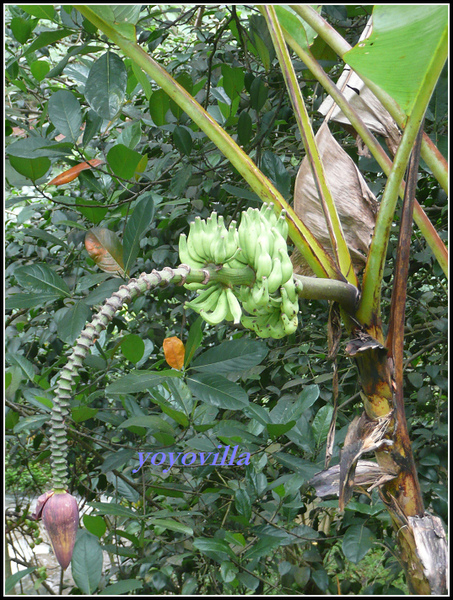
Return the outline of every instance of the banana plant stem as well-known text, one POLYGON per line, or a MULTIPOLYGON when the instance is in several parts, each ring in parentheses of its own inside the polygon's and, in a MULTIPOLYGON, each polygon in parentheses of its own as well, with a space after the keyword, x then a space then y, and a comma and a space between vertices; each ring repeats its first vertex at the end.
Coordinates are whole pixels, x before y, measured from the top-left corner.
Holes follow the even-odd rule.
MULTIPOLYGON (((392 162, 382 147, 356 111, 349 103, 344 95, 328 76, 319 64, 310 53, 299 46, 289 35, 285 34, 285 39, 337 104, 366 145, 375 159, 382 168, 384 173, 388 176, 391 170, 392 162)), ((446 276, 448 277, 448 253, 445 245, 429 219, 420 204, 415 199, 414 210, 414 220, 423 235, 446 276)), ((400 198, 404 197, 405 182, 402 182, 399 191, 400 198)))
MULTIPOLYGON (((290 5, 292 9, 310 25, 331 48, 342 58, 346 52, 352 49, 348 42, 318 14, 318 12, 309 5, 290 5)), ((424 133, 422 144, 421 155, 444 190, 447 194, 449 189, 448 174, 448 164, 428 136, 424 133)), ((389 95, 367 78, 362 77, 363 81, 381 102, 391 115, 400 128, 404 128, 407 116, 393 99, 389 95)))

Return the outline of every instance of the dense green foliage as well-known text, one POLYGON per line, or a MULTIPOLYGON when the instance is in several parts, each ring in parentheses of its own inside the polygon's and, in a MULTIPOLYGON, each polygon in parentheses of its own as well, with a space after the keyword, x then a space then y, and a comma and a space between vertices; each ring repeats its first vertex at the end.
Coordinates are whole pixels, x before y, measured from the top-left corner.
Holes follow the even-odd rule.
MULTIPOLYGON (((327 594, 388 594, 405 592, 391 524, 377 492, 357 494, 340 517, 335 499, 319 500, 307 481, 323 468, 327 435, 333 411, 332 361, 328 360, 327 324, 329 309, 327 302, 301 302, 299 332, 282 340, 260 340, 239 325, 209 326, 183 304, 191 293, 176 285, 138 299, 116 317, 97 341, 79 374, 69 424, 70 491, 92 504, 91 518, 83 518, 85 547, 93 571, 89 584, 76 583, 85 594, 116 583, 129 593, 220 594, 266 593, 327 594), (146 462, 139 472, 139 453, 213 453, 221 444, 250 454, 250 464, 217 466, 195 464, 168 470, 146 462), (181 377, 170 376, 163 352, 164 338, 179 336, 194 355, 181 377), (102 548, 110 554, 101 579, 96 560, 102 548), (145 380, 149 371, 163 373, 159 385, 145 380), (369 576, 370 560, 380 573, 369 576)), ((178 239, 197 215, 205 219, 214 209, 228 222, 248 207, 261 204, 214 145, 175 104, 71 7, 9 6, 6 17, 6 181, 6 368, 8 488, 21 484, 34 494, 42 493, 48 460, 48 426, 53 387, 67 352, 92 314, 124 281, 99 269, 84 248, 85 233, 94 226, 116 232, 128 249, 124 263, 129 276, 179 264, 178 239), (47 185, 53 177, 79 163, 95 158, 106 160, 63 186, 47 185), (39 477, 27 478, 20 474, 34 464, 43 465, 39 477)), ((122 6, 126 10, 138 10, 137 37, 142 46, 175 77, 241 145, 289 202, 303 147, 262 17, 251 7, 208 6, 198 24, 198 7, 122 6)), ((447 519, 447 327, 445 278, 422 237, 415 230, 408 288, 406 331, 406 412, 427 510, 447 519)), ((342 354, 343 343, 338 356, 339 407, 332 465, 336 463, 350 420, 362 412, 356 370, 342 354)), ((445 240, 447 200, 422 164, 418 199, 445 240)), ((324 15, 354 44, 370 13, 370 6, 327 6, 324 15)), ((359 156, 352 136, 333 125, 336 137, 357 163, 378 199, 386 181, 375 161, 359 156)), ((426 130, 441 147, 446 131, 446 79, 442 79, 426 117, 426 130)), ((304 65, 295 57, 294 64, 316 129, 323 120, 316 110, 325 96, 304 65)), ((316 40, 312 52, 334 79, 343 68, 333 53, 316 40)), ((397 228, 388 249, 383 315, 388 307, 397 239, 397 228)))

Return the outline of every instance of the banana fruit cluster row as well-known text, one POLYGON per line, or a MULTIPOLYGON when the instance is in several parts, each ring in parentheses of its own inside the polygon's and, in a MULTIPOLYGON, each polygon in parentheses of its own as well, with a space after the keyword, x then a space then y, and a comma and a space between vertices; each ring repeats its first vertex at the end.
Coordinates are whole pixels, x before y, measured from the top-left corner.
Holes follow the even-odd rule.
POLYGON ((205 221, 197 217, 191 225, 188 237, 180 235, 179 252, 181 261, 191 267, 200 269, 210 265, 221 265, 226 275, 229 269, 238 269, 249 265, 255 272, 256 276, 253 285, 227 285, 213 280, 205 285, 198 283, 185 284, 188 289, 200 291, 198 297, 185 305, 196 311, 210 324, 217 324, 224 320, 231 321, 253 330, 261 337, 281 338, 294 332, 297 328, 298 300, 293 279, 293 267, 288 255, 286 242, 288 227, 284 214, 276 215, 272 205, 264 204, 261 210, 250 208, 243 214, 238 228, 233 220, 227 230, 222 217, 214 213, 205 221))

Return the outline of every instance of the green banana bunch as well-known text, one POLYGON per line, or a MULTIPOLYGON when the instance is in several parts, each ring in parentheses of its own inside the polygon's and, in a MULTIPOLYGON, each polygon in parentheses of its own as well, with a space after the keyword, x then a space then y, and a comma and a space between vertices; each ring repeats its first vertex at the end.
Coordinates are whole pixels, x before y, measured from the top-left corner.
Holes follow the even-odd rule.
POLYGON ((222 216, 218 216, 215 212, 205 221, 197 217, 191 225, 188 237, 181 235, 179 245, 180 260, 198 270, 210 264, 221 265, 224 270, 251 267, 256 275, 254 285, 227 285, 217 282, 185 284, 188 289, 199 290, 199 296, 185 305, 196 311, 209 323, 215 325, 225 319, 253 330, 261 337, 281 338, 292 333, 297 329, 298 299, 294 284, 292 263, 288 255, 286 241, 288 234, 288 226, 284 211, 277 217, 272 204, 264 204, 260 210, 250 208, 243 214, 238 228, 233 220, 227 230, 222 216))

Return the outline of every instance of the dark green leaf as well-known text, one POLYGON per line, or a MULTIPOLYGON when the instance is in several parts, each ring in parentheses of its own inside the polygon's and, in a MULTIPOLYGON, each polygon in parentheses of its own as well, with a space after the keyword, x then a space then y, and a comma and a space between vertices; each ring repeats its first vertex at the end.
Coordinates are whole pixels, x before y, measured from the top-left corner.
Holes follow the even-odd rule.
POLYGON ((173 140, 176 147, 181 153, 186 155, 190 155, 193 146, 192 137, 189 129, 183 126, 178 126, 175 127, 173 134, 173 140))
POLYGON ((281 159, 270 151, 266 150, 263 154, 261 165, 261 169, 266 176, 272 181, 280 192, 285 198, 289 198, 291 183, 291 178, 284 165, 281 159))
POLYGON ((268 89, 261 77, 256 77, 250 87, 250 97, 251 107, 257 111, 260 111, 263 107, 268 97, 268 89))
POLYGON ((36 567, 31 567, 26 569, 21 570, 14 574, 6 578, 5 583, 5 587, 4 589, 6 594, 12 591, 15 586, 22 578, 36 570, 36 567))
POLYGON ((68 309, 63 313, 59 313, 57 320, 57 326, 58 336, 65 342, 71 345, 76 341, 88 321, 90 320, 91 312, 89 308, 82 299, 68 309))
POLYGON ((84 594, 93 595, 99 584, 102 576, 103 556, 103 552, 97 538, 89 532, 82 529, 78 532, 73 552, 71 563, 71 567, 72 575, 77 586, 81 589, 84 594))
POLYGON ((127 83, 127 71, 121 58, 113 52, 108 51, 94 63, 90 70, 86 83, 85 90, 85 97, 91 108, 100 116, 105 119, 112 120, 121 108, 125 98, 127 83))
POLYGON ((118 427, 125 428, 133 426, 138 426, 143 427, 152 431, 153 432, 158 431, 167 433, 173 435, 174 431, 170 424, 165 421, 160 417, 151 415, 141 415, 126 420, 118 427))
POLYGON ((140 361, 144 354, 145 349, 145 345, 141 337, 135 334, 131 334, 124 336, 121 342, 121 350, 125 358, 131 362, 136 363, 140 361))
POLYGON ((192 364, 193 368, 199 371, 222 374, 233 373, 242 373, 261 363, 268 353, 267 345, 264 342, 243 338, 242 339, 227 341, 201 354, 192 364))
POLYGON ((286 433, 292 429, 296 425, 296 421, 292 420, 287 423, 283 424, 277 424, 267 423, 267 429, 269 434, 272 438, 276 438, 286 433))
POLYGON ((60 90, 51 95, 49 100, 48 107, 49 118, 57 130, 72 142, 75 143, 81 134, 82 114, 79 102, 72 93, 66 90, 60 90))
POLYGON ((66 297, 70 296, 69 288, 63 279, 52 270, 51 268, 44 264, 35 264, 17 268, 14 274, 17 282, 23 287, 37 291, 42 291, 48 294, 58 294, 59 297, 66 297))
POLYGON ((114 174, 124 179, 132 179, 142 158, 142 155, 134 150, 132 150, 122 144, 117 144, 108 151, 107 160, 114 174))
POLYGON ((230 558, 234 559, 235 556, 229 545, 224 540, 205 538, 196 538, 193 542, 193 546, 202 553, 213 559, 217 562, 222 562, 230 558))
POLYGON ((121 595, 126 595, 130 592, 133 592, 137 590, 142 588, 144 584, 143 582, 135 579, 125 579, 116 583, 109 585, 101 591, 100 591, 98 595, 108 595, 112 596, 121 595))
POLYGON ((246 491, 242 489, 238 489, 235 493, 235 505, 237 510, 239 514, 246 518, 244 519, 250 520, 252 510, 251 507, 251 501, 249 496, 246 491))
POLYGON ((11 20, 10 28, 13 34, 16 39, 19 43, 24 44, 30 37, 33 30, 36 25, 36 21, 29 19, 24 19, 20 17, 16 17, 11 20))
POLYGON ((155 210, 154 203, 154 194, 151 192, 146 192, 139 197, 132 214, 128 221, 124 230, 123 241, 123 258, 125 271, 129 273, 138 255, 140 248, 140 242, 148 229, 153 219, 155 210))
POLYGON ((343 551, 347 559, 356 564, 365 556, 372 546, 374 539, 372 532, 366 527, 359 525, 351 525, 347 530, 343 537, 342 546, 343 551))
POLYGON ((61 297, 61 294, 37 292, 35 293, 21 294, 21 293, 8 296, 5 301, 5 309, 8 310, 26 308, 33 308, 43 306, 48 303, 56 300, 61 297))
POLYGON ((187 383, 194 396, 203 402, 219 408, 234 410, 243 409, 248 403, 248 398, 247 394, 242 387, 235 383, 230 381, 222 376, 209 373, 201 373, 201 374, 188 378, 187 383))
POLYGON ((152 119, 155 125, 159 127, 166 124, 166 115, 170 107, 170 99, 164 90, 160 89, 152 93, 149 103, 149 108, 152 119))
POLYGON ((170 369, 163 371, 134 371, 120 378, 113 383, 107 386, 106 390, 106 395, 124 394, 135 393, 154 387, 163 383, 169 378, 174 377, 181 377, 181 373, 172 369, 170 369))
POLYGON ((45 157, 31 158, 33 159, 19 157, 11 155, 9 159, 11 164, 16 171, 25 177, 35 182, 45 175, 51 166, 51 163, 49 159, 45 157))
POLYGON ((53 5, 18 5, 18 7, 27 13, 40 19, 54 20, 55 16, 55 10, 53 5))
POLYGON ((237 126, 237 130, 238 140, 240 144, 244 146, 249 143, 253 132, 252 125, 252 120, 250 116, 246 111, 242 111, 239 117, 237 126))

